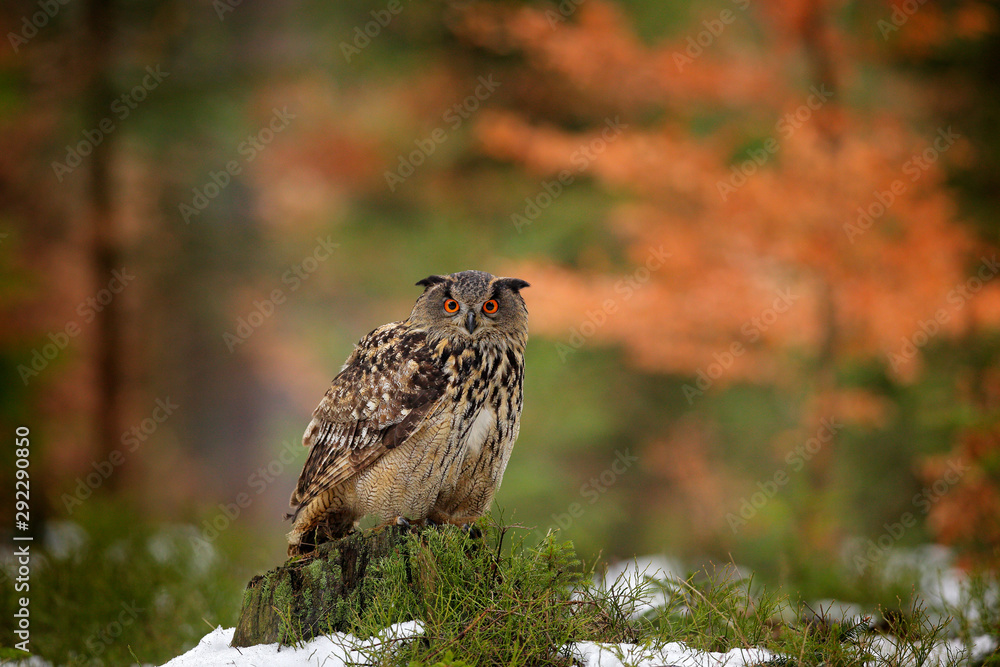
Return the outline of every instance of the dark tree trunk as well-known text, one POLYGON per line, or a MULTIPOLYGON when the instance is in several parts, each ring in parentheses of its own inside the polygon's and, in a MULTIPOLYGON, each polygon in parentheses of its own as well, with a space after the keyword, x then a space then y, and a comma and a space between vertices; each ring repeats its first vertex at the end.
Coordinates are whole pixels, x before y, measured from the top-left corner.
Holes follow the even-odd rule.
MULTIPOLYGON (((105 456, 113 450, 125 429, 122 417, 123 337, 121 296, 116 296, 96 314, 95 359, 98 388, 94 438, 100 456, 105 456)), ((112 278, 112 271, 122 268, 122 256, 113 202, 112 165, 116 133, 110 133, 94 147, 90 161, 89 180, 86 191, 92 231, 91 257, 95 292, 105 287, 112 278)), ((86 33, 83 43, 85 47, 84 57, 88 59, 90 81, 86 104, 85 125, 88 129, 97 128, 108 115, 114 95, 112 82, 113 52, 116 40, 114 3, 110 0, 90 0, 86 7, 86 33)), ((118 485, 121 476, 113 475, 108 480, 108 486, 118 485)))
POLYGON ((305 640, 333 631, 349 631, 352 618, 363 610, 367 602, 362 586, 369 563, 390 555, 404 546, 407 534, 396 528, 369 532, 355 532, 341 539, 319 545, 310 556, 290 558, 285 564, 251 580, 245 591, 242 608, 231 646, 240 647, 279 642, 286 644, 299 640, 305 640))

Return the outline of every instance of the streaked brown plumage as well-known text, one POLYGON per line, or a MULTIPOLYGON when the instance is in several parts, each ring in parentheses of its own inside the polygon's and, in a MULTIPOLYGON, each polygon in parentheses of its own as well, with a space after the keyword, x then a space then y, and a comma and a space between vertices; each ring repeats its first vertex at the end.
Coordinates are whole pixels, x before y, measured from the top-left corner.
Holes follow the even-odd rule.
POLYGON ((498 278, 480 271, 466 271, 446 276, 431 276, 417 283, 425 287, 407 320, 383 325, 361 339, 316 410, 302 440, 311 449, 291 499, 295 521, 288 535, 290 555, 308 552, 319 540, 346 535, 364 515, 376 514, 380 519, 464 523, 481 516, 488 508, 499 485, 518 432, 522 403, 523 355, 527 337, 527 311, 519 292, 528 283, 515 278, 498 278))

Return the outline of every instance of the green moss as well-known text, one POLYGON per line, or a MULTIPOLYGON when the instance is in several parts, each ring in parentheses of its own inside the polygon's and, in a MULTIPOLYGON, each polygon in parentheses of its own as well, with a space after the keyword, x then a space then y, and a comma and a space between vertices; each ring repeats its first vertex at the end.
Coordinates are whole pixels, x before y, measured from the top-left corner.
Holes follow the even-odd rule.
POLYGON ((243 599, 242 604, 244 608, 249 604, 253 596, 253 592, 249 586, 244 589, 243 595, 243 599))
POLYGON ((319 580, 324 577, 326 570, 329 566, 328 561, 322 560, 314 560, 307 565, 304 569, 304 574, 315 580, 319 580))
POLYGON ((303 601, 306 607, 309 608, 313 607, 313 587, 305 587, 302 592, 303 601))
POLYGON ((278 612, 280 619, 281 630, 280 634, 282 643, 292 643, 287 640, 294 640, 302 636, 296 625, 294 611, 298 603, 292 591, 292 585, 287 574, 280 579, 274 590, 274 594, 271 600, 271 604, 278 612))
POLYGON ((18 660, 24 660, 29 659, 31 654, 14 648, 0 647, 0 659, 13 661, 18 660))

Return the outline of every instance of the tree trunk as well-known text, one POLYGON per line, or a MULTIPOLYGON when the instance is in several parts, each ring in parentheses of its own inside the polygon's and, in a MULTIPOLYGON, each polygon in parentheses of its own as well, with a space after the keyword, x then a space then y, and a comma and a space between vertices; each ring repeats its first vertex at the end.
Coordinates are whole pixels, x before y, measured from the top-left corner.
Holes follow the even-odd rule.
POLYGON ((351 619, 363 610, 367 602, 362 585, 370 562, 390 555, 404 546, 406 534, 402 529, 392 528, 369 532, 357 532, 340 539, 319 545, 310 556, 290 558, 284 565, 251 579, 245 591, 242 608, 231 645, 237 647, 279 642, 287 644, 335 631, 349 631, 351 619))
MULTIPOLYGON (((121 296, 117 296, 97 312, 96 321, 95 363, 98 392, 94 430, 95 456, 106 458, 118 443, 124 430, 122 403, 123 367, 125 355, 121 296)), ((93 288, 95 292, 107 285, 112 276, 112 271, 124 267, 116 223, 112 177, 114 146, 118 133, 110 133, 94 147, 90 165, 87 195, 92 232, 91 261, 93 269, 93 288)), ((85 7, 86 17, 85 58, 89 60, 90 85, 87 95, 87 108, 84 116, 86 129, 98 128, 107 118, 114 98, 113 73, 113 51, 117 39, 115 9, 113 0, 90 0, 85 7)), ((107 479, 108 489, 120 486, 120 475, 113 475, 107 479)))

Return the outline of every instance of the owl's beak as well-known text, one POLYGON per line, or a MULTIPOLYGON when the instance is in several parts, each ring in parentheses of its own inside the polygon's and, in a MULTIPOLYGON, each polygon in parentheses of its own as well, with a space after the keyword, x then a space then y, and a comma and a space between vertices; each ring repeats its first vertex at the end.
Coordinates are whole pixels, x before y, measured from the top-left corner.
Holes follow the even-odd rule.
POLYGON ((465 325, 467 330, 471 334, 473 333, 476 327, 476 320, 474 311, 470 310, 467 314, 465 325))

